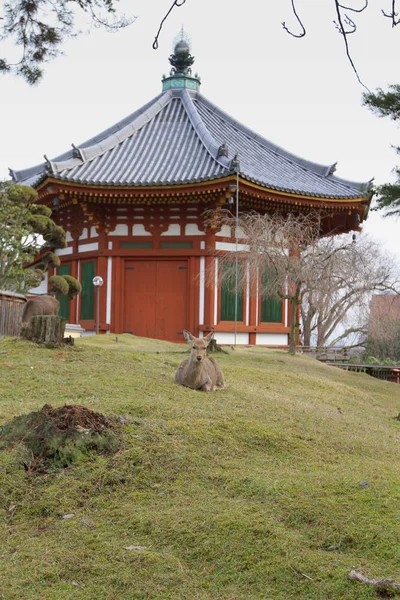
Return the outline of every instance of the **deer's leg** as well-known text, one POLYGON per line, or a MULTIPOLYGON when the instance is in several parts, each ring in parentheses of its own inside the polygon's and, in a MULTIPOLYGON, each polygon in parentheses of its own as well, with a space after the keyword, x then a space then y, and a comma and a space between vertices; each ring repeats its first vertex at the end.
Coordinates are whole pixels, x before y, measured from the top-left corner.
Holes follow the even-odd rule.
POLYGON ((213 391, 213 388, 214 386, 210 378, 207 378, 204 382, 198 389, 204 391, 213 391))

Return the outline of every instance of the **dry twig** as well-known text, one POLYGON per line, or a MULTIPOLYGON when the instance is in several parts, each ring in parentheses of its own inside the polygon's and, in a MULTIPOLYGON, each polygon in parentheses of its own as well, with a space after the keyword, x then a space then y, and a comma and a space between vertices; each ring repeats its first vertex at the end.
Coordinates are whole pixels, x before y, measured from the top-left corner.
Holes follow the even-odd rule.
POLYGON ((358 581, 365 584, 373 586, 377 592, 381 593, 385 593, 394 594, 400 595, 400 583, 392 579, 370 579, 366 577, 360 573, 353 570, 348 574, 348 578, 353 581, 358 581))

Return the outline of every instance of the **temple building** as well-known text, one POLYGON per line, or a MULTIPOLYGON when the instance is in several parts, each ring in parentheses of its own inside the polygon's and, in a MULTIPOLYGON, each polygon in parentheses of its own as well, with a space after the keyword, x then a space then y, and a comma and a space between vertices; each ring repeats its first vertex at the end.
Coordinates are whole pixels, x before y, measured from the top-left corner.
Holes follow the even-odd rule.
POLYGON ((62 314, 71 322, 93 332, 96 328, 95 294, 92 280, 96 274, 105 280, 99 295, 99 327, 101 332, 129 332, 136 335, 183 342, 183 329, 198 335, 214 330, 219 343, 233 343, 235 330, 237 343, 285 347, 289 340, 289 302, 260 298, 249 293, 255 282, 248 282, 238 296, 236 323, 232 289, 225 283, 219 284, 218 251, 235 251, 235 233, 225 226, 217 227, 205 221, 204 214, 207 209, 220 210, 232 196, 240 212, 252 210, 295 214, 312 210, 324 210, 324 234, 357 230, 367 215, 370 199, 368 184, 344 180, 334 175, 335 165, 321 165, 296 156, 264 138, 229 116, 200 93, 200 78, 190 70, 194 60, 187 42, 181 38, 169 59, 172 68, 169 76, 162 79, 162 93, 124 119, 91 139, 50 160, 29 169, 11 172, 14 182, 33 186, 39 194, 38 201, 53 208, 53 219, 67 231, 68 247, 58 250, 62 263, 57 272, 72 275, 81 281, 84 290, 72 303, 62 302, 62 314), (210 286, 206 284, 205 275, 213 263, 216 277, 210 286))

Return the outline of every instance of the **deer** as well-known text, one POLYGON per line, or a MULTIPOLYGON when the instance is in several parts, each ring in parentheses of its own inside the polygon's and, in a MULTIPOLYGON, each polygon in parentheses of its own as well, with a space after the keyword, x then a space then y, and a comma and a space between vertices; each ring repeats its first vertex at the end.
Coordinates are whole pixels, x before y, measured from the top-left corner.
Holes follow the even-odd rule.
POLYGON ((220 390, 225 388, 225 383, 223 374, 219 366, 213 357, 207 356, 206 351, 209 344, 213 338, 214 332, 209 333, 208 335, 202 338, 196 338, 188 331, 184 329, 183 334, 187 342, 191 347, 191 353, 189 357, 182 361, 178 367, 175 377, 176 383, 192 389, 210 392, 218 389, 220 390))
POLYGON ((45 295, 41 296, 38 296, 34 298, 27 301, 24 307, 22 317, 22 325, 26 326, 29 323, 32 316, 41 315, 57 315, 60 307, 60 304, 57 298, 49 295, 45 295))

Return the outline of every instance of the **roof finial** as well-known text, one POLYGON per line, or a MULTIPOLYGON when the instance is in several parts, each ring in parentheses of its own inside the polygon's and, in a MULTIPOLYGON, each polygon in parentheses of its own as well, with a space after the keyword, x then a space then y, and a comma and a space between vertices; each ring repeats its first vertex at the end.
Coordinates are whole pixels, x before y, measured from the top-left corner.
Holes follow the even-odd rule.
POLYGON ((195 60, 191 53, 191 48, 190 39, 182 25, 181 30, 175 38, 173 48, 173 53, 169 56, 169 61, 172 67, 170 71, 169 77, 163 76, 163 91, 173 88, 186 88, 198 91, 200 84, 200 79, 196 72, 193 78, 191 67, 195 60))

